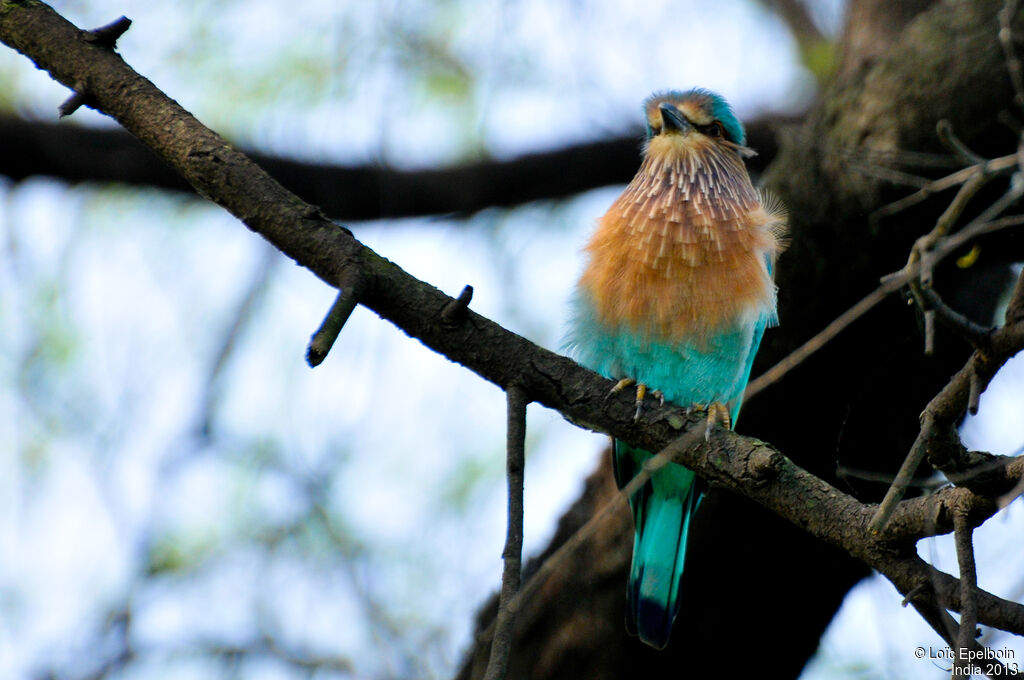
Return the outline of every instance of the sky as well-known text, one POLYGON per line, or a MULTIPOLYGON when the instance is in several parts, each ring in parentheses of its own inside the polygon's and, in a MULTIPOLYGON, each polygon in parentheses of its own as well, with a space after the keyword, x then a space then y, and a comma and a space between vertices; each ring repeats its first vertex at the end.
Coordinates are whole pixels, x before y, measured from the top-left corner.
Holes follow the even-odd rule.
MULTIPOLYGON (((293 648, 346 660, 354 677, 450 677, 468 643, 475 609, 499 584, 505 519, 503 393, 360 308, 355 311, 325 363, 313 371, 304 364, 304 347, 334 298, 333 290, 276 254, 217 206, 191 198, 112 186, 74 186, 41 178, 0 186, 0 433, 0 543, 0 677, 86 677, 117 643, 111 616, 130 604, 132 646, 148 653, 125 673, 129 677, 219 678, 223 668, 195 653, 271 633, 293 648), (258 300, 220 370, 214 360, 245 297, 255 289, 258 300)), ((209 125, 238 144, 297 158, 343 163, 384 161, 402 167, 423 167, 486 155, 502 157, 622 132, 639 125, 639 103, 649 92, 667 87, 710 86, 727 96, 740 116, 799 109, 813 94, 813 79, 798 66, 794 46, 780 23, 754 3, 738 0, 717 3, 483 2, 274 3, 268 0, 181 2, 54 2, 55 8, 81 27, 95 27, 126 13, 135 22, 118 47, 128 62, 209 125)), ((451 295, 472 284, 474 309, 543 346, 559 350, 584 238, 621 188, 608 187, 551 205, 485 211, 465 221, 431 218, 346 225, 368 246, 451 295)), ((913 657, 913 648, 939 642, 885 581, 874 578, 852 591, 804 677, 946 677, 939 665, 913 657)), ((541 551, 607 441, 534 404, 528 414, 525 555, 541 551)), ((1018 361, 998 376, 963 433, 972 446, 1003 454, 1019 450, 1024 434, 1016 418, 1024 373, 1018 361)), ((67 93, 18 54, 0 50, 0 100, 27 117, 50 119, 67 93)), ((998 593, 1020 592, 1021 561, 1002 538, 1022 521, 1019 500, 979 531, 980 583, 998 593)), ((290 668, 265 655, 236 670, 244 677, 294 678, 290 668)), ((922 552, 956 573, 948 539, 921 542, 922 552)), ((839 2, 815 5, 827 30, 839 25, 839 2)), ((83 109, 65 124, 113 125, 107 118, 83 109)))

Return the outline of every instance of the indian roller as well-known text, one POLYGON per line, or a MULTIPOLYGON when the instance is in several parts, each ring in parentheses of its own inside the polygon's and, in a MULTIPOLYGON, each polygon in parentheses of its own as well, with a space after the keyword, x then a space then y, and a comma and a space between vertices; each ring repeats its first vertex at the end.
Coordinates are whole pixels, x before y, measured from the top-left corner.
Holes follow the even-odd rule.
MULTIPOLYGON (((588 260, 572 301, 573 315, 568 346, 580 363, 619 383, 617 389, 636 383, 638 412, 648 386, 676 404, 708 410, 708 428, 718 421, 730 428, 736 421, 754 357, 766 327, 776 324, 776 290, 773 281, 774 261, 782 249, 786 217, 780 204, 754 189, 742 159, 754 154, 745 145, 745 130, 724 98, 705 89, 656 93, 644 102, 647 133, 640 170, 602 218, 586 248, 588 260)), ((693 471, 671 462, 655 472, 645 486, 629 499, 636 529, 627 594, 626 630, 657 649, 666 646, 680 605, 679 593, 689 525, 704 493, 693 471)), ((614 475, 620 488, 629 482, 652 454, 614 441, 614 475)))

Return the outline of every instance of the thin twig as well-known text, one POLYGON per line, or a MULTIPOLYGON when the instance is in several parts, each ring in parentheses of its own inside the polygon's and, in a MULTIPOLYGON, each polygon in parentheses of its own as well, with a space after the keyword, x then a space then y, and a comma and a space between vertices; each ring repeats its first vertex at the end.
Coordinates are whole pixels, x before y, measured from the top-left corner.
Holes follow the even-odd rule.
POLYGON ((71 115, 82 106, 87 104, 87 96, 77 87, 68 98, 58 106, 58 117, 63 118, 71 115))
POLYGON ((976 323, 947 305, 933 288, 929 287, 921 289, 923 300, 927 306, 927 310, 941 323, 971 344, 973 348, 984 352, 988 349, 989 339, 992 329, 976 323))
POLYGON ((984 163, 986 159, 973 152, 965 143, 956 136, 951 123, 948 119, 942 119, 937 122, 936 129, 937 135, 940 141, 957 156, 966 163, 971 164, 980 164, 984 163))
POLYGON ((932 249, 939 239, 947 235, 953 225, 961 215, 969 202, 994 176, 993 174, 979 171, 964 183, 952 201, 936 222, 934 229, 927 236, 915 243, 915 249, 926 250, 932 249))
MULTIPOLYGON (((881 533, 899 502, 903 497, 911 484, 915 474, 926 454, 927 450, 923 436, 919 434, 896 476, 868 526, 868 530, 876 536, 881 533)), ((921 433, 930 431, 933 418, 932 414, 926 411, 921 433)))
POLYGON ((471 285, 465 285, 459 296, 447 304, 441 311, 441 320, 447 324, 455 324, 465 318, 468 306, 472 299, 474 290, 471 285))
MULTIPOLYGON (((845 465, 837 465, 835 471, 837 478, 842 479, 861 480, 870 482, 891 484, 894 479, 894 474, 856 468, 845 465)), ((911 480, 911 486, 918 488, 929 490, 934 490, 948 483, 944 480, 939 480, 933 477, 928 479, 916 480, 911 480)))
POLYGON ((506 675, 513 637, 513 627, 519 601, 517 597, 521 582, 523 532, 524 450, 526 430, 526 410, 529 400, 525 392, 520 386, 514 384, 507 387, 507 470, 508 492, 508 523, 505 547, 503 553, 504 564, 498 609, 491 649, 484 680, 502 680, 506 675))
POLYGON ((903 286, 906 281, 901 277, 887 279, 873 291, 847 310, 817 334, 749 384, 744 395, 744 403, 748 403, 757 394, 776 382, 828 343, 847 327, 873 308, 890 294, 903 286))
POLYGON ((351 267, 345 270, 345 279, 339 282, 339 291, 332 306, 318 329, 313 335, 307 348, 306 357, 309 367, 316 367, 325 359, 359 300, 359 296, 362 291, 362 280, 357 268, 351 267))
POLYGON ((872 219, 879 219, 893 215, 925 200, 935 193, 939 193, 968 181, 975 173, 996 174, 1008 171, 1016 167, 1019 160, 1016 153, 989 160, 977 166, 970 166, 933 181, 927 186, 912 194, 880 208, 871 215, 872 219))
POLYGON ((933 252, 937 261, 943 259, 952 252, 961 248, 974 239, 994 232, 1024 224, 1024 215, 1013 215, 987 221, 973 221, 959 231, 940 241, 933 252))
POLYGON ((955 543, 960 575, 960 611, 961 617, 958 634, 956 638, 956 650, 954 668, 965 672, 960 674, 968 677, 972 665, 966 652, 976 643, 977 619, 977 577, 973 544, 973 528, 968 518, 968 514, 964 509, 956 508, 953 514, 955 543))
POLYGON ((108 24, 88 32, 84 37, 86 41, 94 43, 108 49, 114 50, 117 40, 131 27, 132 21, 125 16, 121 17, 108 24))
POLYGON ((1018 497, 1024 494, 1024 478, 1022 478, 1011 491, 1008 492, 999 497, 996 501, 999 508, 1002 509, 1006 507, 1018 497))
POLYGON ((920 583, 905 594, 900 604, 903 607, 910 605, 917 597, 929 591, 929 585, 925 583, 920 583))
POLYGON ((855 161, 850 162, 849 167, 863 175, 882 180, 893 185, 901 185, 913 187, 922 190, 928 189, 933 184, 933 180, 927 177, 872 163, 855 161))
MULTIPOLYGON (((117 40, 131 25, 131 20, 124 16, 104 26, 85 33, 84 39, 106 49, 113 50, 117 40)), ((71 115, 83 105, 91 105, 84 81, 75 84, 75 88, 71 95, 62 103, 58 107, 58 117, 63 118, 71 115)))
POLYGON ((924 351, 926 356, 932 356, 934 352, 935 318, 935 311, 932 309, 926 309, 923 314, 924 318, 925 336, 925 347, 924 351))
MULTIPOLYGON (((929 545, 931 552, 931 563, 927 565, 927 569, 939 614, 938 621, 942 627, 942 632, 937 631, 950 647, 954 646, 958 630, 956 621, 949 616, 948 611, 954 608, 949 601, 948 590, 941 587, 942 572, 935 568, 936 558, 934 540, 929 545)), ((929 511, 925 516, 926 522, 934 527, 938 514, 943 509, 935 494, 930 494, 927 498, 927 504, 929 511)), ((957 593, 961 592, 958 585, 957 593)))
POLYGON ((983 390, 981 378, 977 371, 973 371, 969 377, 969 390, 967 408, 967 412, 973 415, 977 415, 980 401, 980 395, 983 390))
MULTIPOLYGON (((908 265, 920 261, 920 274, 909 279, 909 287, 915 301, 924 314, 925 328, 925 354, 931 356, 934 352, 935 314, 925 295, 925 291, 931 288, 933 270, 937 262, 932 251, 941 238, 945 237, 955 222, 959 219, 970 200, 994 175, 979 171, 968 179, 960 188, 956 195, 936 222, 934 228, 927 234, 917 239, 909 254, 908 265)), ((975 155, 955 136, 948 121, 942 120, 937 127, 940 137, 949 146, 965 159, 977 161, 976 167, 981 167, 985 161, 975 155)))

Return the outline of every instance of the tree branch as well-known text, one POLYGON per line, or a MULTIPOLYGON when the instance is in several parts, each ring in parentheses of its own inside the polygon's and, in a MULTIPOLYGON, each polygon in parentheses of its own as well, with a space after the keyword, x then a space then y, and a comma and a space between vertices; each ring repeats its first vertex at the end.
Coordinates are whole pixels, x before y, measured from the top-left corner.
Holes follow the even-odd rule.
POLYGON ((526 411, 528 400, 525 393, 516 385, 511 385, 507 391, 507 446, 508 523, 505 547, 503 553, 504 565, 499 602, 490 656, 485 674, 485 680, 505 680, 513 639, 513 628, 521 579, 523 532, 523 506, 526 422, 526 411))
MULTIPOLYGON (((519 156, 508 160, 490 159, 473 160, 448 167, 405 170, 378 164, 350 165, 304 162, 247 149, 245 153, 285 187, 336 220, 353 221, 444 214, 462 218, 492 206, 510 207, 533 201, 563 199, 598 187, 628 183, 640 163, 637 151, 644 131, 638 129, 622 135, 519 156)), ((0 174, 16 181, 40 174, 69 181, 118 182, 130 185, 192 193, 192 189, 176 171, 159 162, 143 144, 122 129, 98 129, 22 119, 0 113, 0 174)), ((764 169, 777 150, 775 130, 796 121, 795 117, 771 115, 751 120, 746 126, 750 146, 759 153, 747 162, 753 173, 764 169)))
POLYGON ((954 667, 970 673, 970 665, 968 659, 961 651, 971 648, 975 643, 977 636, 977 576, 973 544, 973 528, 965 512, 958 510, 954 512, 955 541, 960 575, 961 618, 956 641, 957 654, 954 667))

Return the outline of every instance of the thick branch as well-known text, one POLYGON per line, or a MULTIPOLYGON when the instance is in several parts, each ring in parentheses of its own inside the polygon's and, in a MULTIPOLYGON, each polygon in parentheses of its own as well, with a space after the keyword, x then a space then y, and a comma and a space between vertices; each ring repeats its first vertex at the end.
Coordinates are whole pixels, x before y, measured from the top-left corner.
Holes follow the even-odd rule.
MULTIPOLYGON (((503 160, 479 160, 444 168, 404 170, 380 165, 348 165, 303 162, 253 151, 245 152, 281 184, 305 200, 320 207, 332 218, 347 221, 440 214, 469 215, 491 206, 514 206, 531 201, 561 199, 602 186, 627 183, 639 165, 638 151, 642 130, 629 134, 503 160)), ((80 126, 24 120, 12 115, 0 115, 0 174, 17 181, 37 174, 55 177, 70 181, 118 182, 132 185, 191 192, 191 188, 176 171, 159 162, 145 146, 121 129, 91 129, 80 126)), ((760 154, 747 162, 754 172, 763 169, 776 152, 775 130, 794 119, 773 116, 752 120, 746 127, 751 146, 760 154)))

